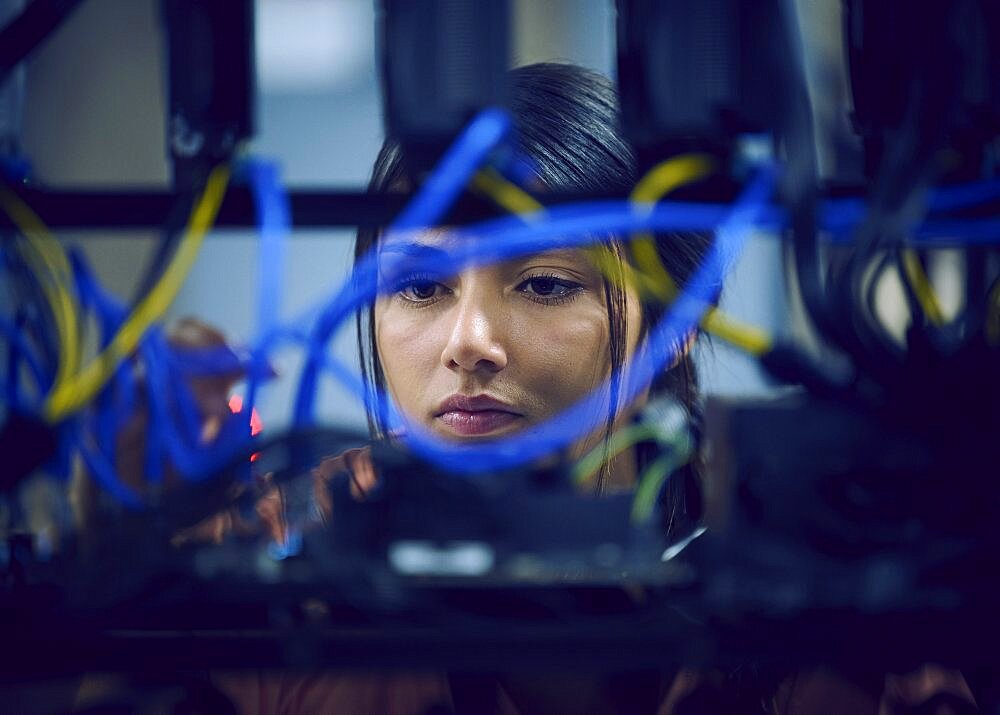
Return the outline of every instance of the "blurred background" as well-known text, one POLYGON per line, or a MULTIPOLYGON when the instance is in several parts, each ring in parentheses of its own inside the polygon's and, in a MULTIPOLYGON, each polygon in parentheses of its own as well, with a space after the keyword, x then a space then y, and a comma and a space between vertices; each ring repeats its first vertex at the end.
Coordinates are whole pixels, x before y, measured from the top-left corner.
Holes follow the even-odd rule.
MULTIPOLYGON (((13 80, 23 89, 24 107, 20 141, 38 182, 52 188, 167 186, 169 172, 164 143, 165 90, 163 32, 157 0, 91 0, 83 5, 13 80)), ((383 135, 376 62, 374 2, 370 0, 257 0, 258 129, 249 151, 277 162, 289 187, 358 188, 366 183, 383 135)), ((574 62, 615 77, 614 1, 610 0, 517 0, 513 28, 515 65, 549 60, 574 62)), ((191 314, 215 325, 240 344, 255 339, 257 243, 254 233, 228 231, 212 233, 170 314, 174 318, 191 314)), ((813 96, 824 99, 815 109, 818 134, 832 143, 849 141, 847 91, 841 54, 841 4, 836 0, 799 0, 798 5, 807 51, 807 67, 813 96)), ((280 314, 286 318, 328 296, 344 280, 351 261, 353 232, 348 230, 297 231, 288 245, 280 314)), ((772 237, 758 236, 750 243, 727 283, 722 306, 735 316, 786 333, 797 319, 785 298, 781 246, 772 237)), ((153 234, 119 233, 71 235, 87 252, 103 283, 122 296, 132 292, 157 238, 153 234)), ((705 392, 751 395, 769 390, 757 364, 725 345, 701 344, 698 355, 705 392)), ((291 352, 279 355, 276 366, 281 377, 262 393, 260 405, 268 429, 283 426, 288 418, 299 358, 291 352)), ((364 422, 362 407, 333 384, 325 384, 319 401, 321 418, 359 426, 364 422)), ((339 357, 349 364, 357 364, 353 332, 345 330, 334 343, 339 357)), ((24 0, 0 0, 0 20, 16 13, 24 0)), ((830 146, 819 148, 824 171, 832 173, 830 146)))

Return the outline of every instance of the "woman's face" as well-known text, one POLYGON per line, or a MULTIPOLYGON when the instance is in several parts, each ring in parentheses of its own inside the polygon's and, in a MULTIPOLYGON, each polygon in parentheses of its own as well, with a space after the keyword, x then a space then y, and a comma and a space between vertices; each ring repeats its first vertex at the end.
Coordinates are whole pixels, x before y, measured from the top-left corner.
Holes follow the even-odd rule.
MULTIPOLYGON (((541 253, 508 262, 468 268, 454 275, 412 274, 395 285, 396 292, 380 297, 375 306, 376 344, 390 394, 407 419, 451 440, 487 439, 534 427, 573 404, 599 385, 610 374, 609 325, 602 275, 583 251, 578 249, 541 253)), ((627 292, 627 348, 630 353, 638 340, 639 314, 638 300, 627 292)), ((419 243, 433 246, 445 242, 444 234, 422 234, 419 243)), ((391 243, 379 249, 388 254, 394 250, 391 243)))

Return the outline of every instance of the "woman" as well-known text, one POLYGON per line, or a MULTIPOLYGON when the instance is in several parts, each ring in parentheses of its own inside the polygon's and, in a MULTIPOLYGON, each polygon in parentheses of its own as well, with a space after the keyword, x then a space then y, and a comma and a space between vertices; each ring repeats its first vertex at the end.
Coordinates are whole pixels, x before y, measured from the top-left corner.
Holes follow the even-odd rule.
MULTIPOLYGON (((647 330, 661 318, 664 306, 660 301, 640 301, 636 291, 604 276, 586 250, 541 253, 505 263, 467 269, 454 276, 415 276, 358 317, 358 341, 363 371, 371 390, 387 390, 406 417, 448 439, 497 437, 533 427, 582 398, 613 373, 619 373, 647 330), (484 398, 449 411, 441 407, 451 396, 484 398)), ((510 71, 509 104, 518 148, 533 163, 536 193, 629 193, 638 179, 635 159, 620 130, 616 93, 609 81, 601 75, 568 64, 535 64, 510 71)), ((660 236, 656 244, 661 264, 679 283, 687 280, 708 248, 709 237, 698 234, 660 236)), ((651 386, 652 393, 667 392, 697 414, 697 383, 692 359, 686 350, 651 386)), ((414 187, 397 144, 389 139, 376 159, 370 191, 400 191, 414 187)), ((669 501, 675 508, 673 531, 689 529, 699 516, 694 470, 686 470, 673 483, 669 501)), ((600 469, 592 486, 596 492, 632 486, 639 456, 628 451, 600 469)), ((617 405, 611 396, 603 436, 628 419, 641 404, 617 405)), ((360 230, 355 250, 356 262, 381 245, 378 231, 360 230)), ((629 251, 620 240, 608 239, 602 245, 620 263, 629 251)), ((385 424, 368 403, 369 423, 376 437, 385 436, 385 424)), ((447 233, 428 231, 419 241, 434 246, 447 240, 447 233)), ((583 435, 570 456, 578 456, 600 437, 583 435)))
MULTIPOLYGON (((528 431, 564 410, 624 368, 646 332, 662 316, 663 304, 641 301, 636 290, 604 276, 587 250, 548 251, 493 265, 466 267, 454 275, 407 274, 358 318, 358 339, 364 375, 370 391, 387 390, 408 424, 419 426, 446 440, 458 442, 496 439, 528 431)), ((275 707, 310 712, 335 704, 345 711, 423 713, 436 704, 475 712, 486 706, 499 712, 654 711, 665 689, 659 675, 617 676, 612 680, 566 676, 481 678, 449 678, 441 674, 356 677, 324 675, 311 678, 268 676, 227 689, 251 713, 262 698, 275 707)), ((616 96, 608 79, 573 65, 537 64, 510 71, 509 104, 518 149, 535 165, 535 192, 628 193, 638 180, 634 156, 621 134, 616 96)), ((635 404, 624 405, 609 397, 603 429, 581 436, 569 453, 576 458, 599 445, 616 428, 627 422, 650 394, 667 393, 697 414, 697 385, 692 360, 686 349, 635 404)), ((710 241, 703 235, 660 236, 656 244, 663 267, 681 284, 692 274, 710 241)), ((667 498, 671 532, 679 535, 695 526, 699 512, 696 464, 673 476, 667 498)), ((370 190, 380 193, 415 188, 397 144, 389 139, 376 159, 370 190)), ((629 449, 602 466, 588 487, 597 492, 631 488, 647 454, 629 449)), ((320 481, 348 469, 361 491, 371 488, 376 472, 363 453, 356 451, 326 461, 317 471, 320 481)), ((356 263, 373 250, 391 252, 393 243, 374 230, 361 230, 356 243, 356 263)), ((385 421, 368 400, 369 421, 375 438, 387 438, 385 421)), ((445 231, 425 231, 416 240, 426 246, 439 246, 449 240, 445 231)), ((610 238, 602 244, 618 263, 626 258, 627 246, 610 238)))

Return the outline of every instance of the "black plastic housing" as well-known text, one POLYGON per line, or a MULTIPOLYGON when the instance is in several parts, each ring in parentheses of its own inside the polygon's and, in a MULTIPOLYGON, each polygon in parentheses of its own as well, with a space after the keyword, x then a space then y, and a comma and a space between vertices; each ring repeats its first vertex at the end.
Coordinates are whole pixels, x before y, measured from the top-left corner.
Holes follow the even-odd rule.
POLYGON ((648 155, 664 155, 687 149, 726 151, 735 135, 747 132, 769 132, 776 128, 781 118, 790 65, 797 61, 790 48, 789 34, 779 0, 701 0, 694 2, 654 0, 617 0, 618 78, 626 133, 642 158, 648 155))
POLYGON ((845 35, 854 109, 854 127, 864 140, 866 174, 873 178, 881 165, 888 134, 903 131, 919 134, 917 140, 935 147, 943 145, 952 150, 945 178, 969 180, 981 178, 984 158, 997 163, 988 146, 1000 132, 1000 5, 993 0, 931 0, 915 3, 898 0, 845 0, 845 35), (917 116, 907 123, 908 112, 917 116))
POLYGON ((507 71, 510 64, 510 3, 506 0, 492 0, 488 2, 468 2, 461 0, 380 0, 378 26, 386 132, 402 144, 411 173, 418 174, 430 167, 443 150, 476 112, 487 106, 503 106, 507 71))
POLYGON ((255 89, 254 0, 163 0, 163 14, 166 28, 169 93, 169 110, 167 120, 167 148, 174 165, 174 185, 178 188, 188 188, 198 183, 208 166, 229 157, 240 143, 252 135, 255 128, 255 89))

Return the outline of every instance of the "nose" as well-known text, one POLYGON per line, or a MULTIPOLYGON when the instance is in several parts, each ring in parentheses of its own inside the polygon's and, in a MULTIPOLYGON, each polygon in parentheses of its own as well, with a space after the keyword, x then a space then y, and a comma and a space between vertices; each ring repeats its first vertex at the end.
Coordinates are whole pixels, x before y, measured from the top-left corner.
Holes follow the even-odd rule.
POLYGON ((491 301, 480 290, 472 289, 464 291, 454 309, 454 321, 446 344, 441 355, 441 363, 450 370, 456 371, 493 373, 501 371, 507 366, 508 358, 504 335, 505 318, 497 301, 491 301))

